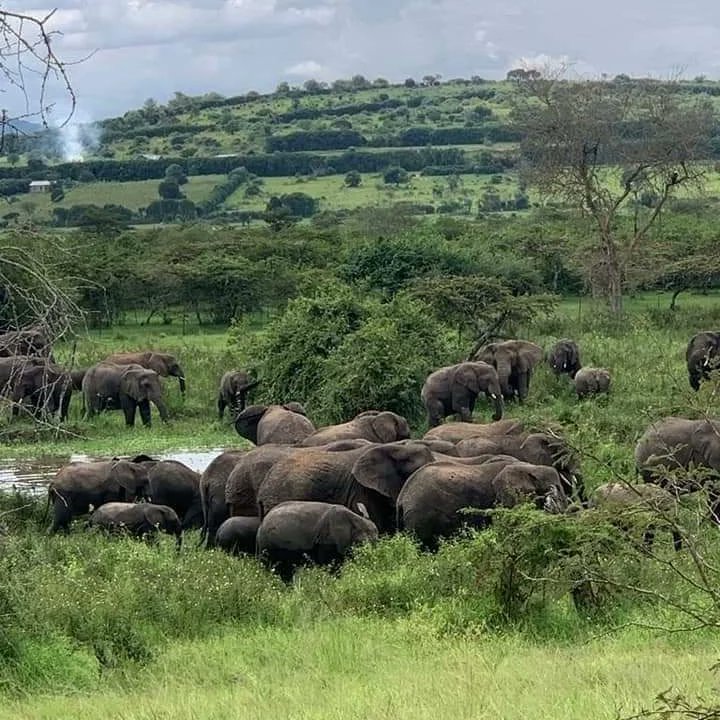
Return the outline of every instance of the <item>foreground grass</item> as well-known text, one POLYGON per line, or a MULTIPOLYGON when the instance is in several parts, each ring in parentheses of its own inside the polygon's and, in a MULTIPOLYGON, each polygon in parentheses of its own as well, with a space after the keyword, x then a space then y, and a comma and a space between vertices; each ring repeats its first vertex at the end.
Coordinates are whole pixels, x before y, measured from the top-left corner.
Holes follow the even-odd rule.
POLYGON ((12 703, 0 710, 0 718, 19 720, 92 720, 99 718, 130 720, 214 720, 296 718, 378 719, 391 717, 412 720, 479 718, 510 720, 529 718, 614 718, 651 705, 657 693, 679 686, 692 696, 707 693, 715 678, 709 669, 717 659, 717 647, 712 641, 674 642, 631 633, 575 646, 534 643, 520 637, 438 637, 433 630, 414 618, 391 622, 375 619, 339 618, 294 629, 264 628, 241 632, 230 629, 218 637, 172 645, 142 671, 102 678, 88 695, 61 694, 12 703))

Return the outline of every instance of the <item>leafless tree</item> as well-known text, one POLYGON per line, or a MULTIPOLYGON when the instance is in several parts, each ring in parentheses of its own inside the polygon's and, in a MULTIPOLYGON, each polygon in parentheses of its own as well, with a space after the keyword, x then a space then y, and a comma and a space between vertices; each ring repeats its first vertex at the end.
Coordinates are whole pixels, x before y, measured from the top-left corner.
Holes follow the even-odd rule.
POLYGON ((513 111, 514 125, 522 132, 521 151, 524 179, 547 197, 566 203, 591 219, 596 231, 588 254, 590 279, 606 298, 613 313, 621 314, 624 285, 649 232, 670 199, 681 188, 702 185, 714 119, 713 107, 704 99, 691 100, 680 94, 678 83, 640 80, 624 83, 601 81, 570 81, 544 73, 541 77, 527 78, 518 85, 517 104, 513 111))
POLYGON ((75 110, 76 96, 70 81, 68 69, 73 63, 61 59, 56 53, 54 43, 61 33, 52 30, 53 10, 42 15, 4 10, 0 5, 0 77, 4 78, 4 93, 14 92, 21 94, 23 109, 17 112, 0 111, 0 153, 4 148, 7 131, 20 132, 19 120, 38 118, 46 128, 55 104, 51 96, 62 97, 66 109, 55 124, 61 127, 69 121, 75 110))

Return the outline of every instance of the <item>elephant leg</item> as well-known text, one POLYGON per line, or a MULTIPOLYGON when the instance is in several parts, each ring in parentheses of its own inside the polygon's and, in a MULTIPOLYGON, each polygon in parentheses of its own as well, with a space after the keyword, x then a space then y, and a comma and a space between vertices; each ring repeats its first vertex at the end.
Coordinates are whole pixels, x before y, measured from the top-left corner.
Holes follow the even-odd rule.
POLYGON ((139 402, 138 407, 143 425, 147 427, 151 427, 151 416, 150 401, 146 399, 139 402))
POLYGON ((134 426, 135 420, 136 406, 137 404, 135 400, 127 395, 123 394, 120 399, 123 412, 124 412, 126 425, 130 427, 134 426))
POLYGON ((218 408, 218 418, 222 421, 224 414, 225 408, 228 406, 221 392, 218 396, 217 406, 218 408))
POLYGON ((69 530, 69 526, 72 519, 72 512, 66 501, 62 498, 55 496, 54 500, 53 515, 53 520, 48 532, 49 534, 53 535, 60 531, 67 533, 69 530))
POLYGON ((461 421, 467 423, 472 423, 472 411, 466 404, 457 408, 457 414, 461 421))
POLYGON ((431 428, 440 425, 444 414, 443 404, 439 401, 428 401, 426 404, 426 408, 428 416, 428 426, 431 428))

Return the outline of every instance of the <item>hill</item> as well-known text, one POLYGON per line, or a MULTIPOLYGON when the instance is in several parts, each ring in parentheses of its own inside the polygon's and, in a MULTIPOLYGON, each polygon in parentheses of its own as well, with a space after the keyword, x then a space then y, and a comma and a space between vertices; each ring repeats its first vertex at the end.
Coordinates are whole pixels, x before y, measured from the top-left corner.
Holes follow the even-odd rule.
MULTIPOLYGON (((177 93, 165 106, 149 99, 143 107, 80 129, 75 134, 84 147, 84 162, 63 162, 64 135, 54 130, 16 141, 24 156, 9 155, 0 166, 0 195, 18 198, 27 191, 27 180, 48 179, 60 183, 65 193, 56 192, 54 200, 32 198, 33 206, 18 211, 60 225, 68 224, 66 215, 51 210, 81 204, 119 204, 130 210, 133 222, 153 222, 230 213, 230 219, 252 220, 268 208, 272 198, 300 193, 312 199, 312 212, 347 210, 367 206, 388 206, 402 201, 416 215, 439 212, 461 215, 528 208, 532 199, 517 185, 518 135, 508 117, 520 85, 517 81, 488 81, 478 78, 392 85, 381 79, 371 82, 359 76, 327 86, 310 80, 302 89, 281 84, 274 93, 224 97, 214 93, 193 97, 177 93), (157 206, 158 188, 154 181, 162 181, 169 165, 178 166, 189 179, 187 198, 198 207, 157 206), (256 182, 227 183, 227 174, 240 167, 260 179, 256 182), (389 168, 401 168, 411 174, 394 180, 384 176, 389 168), (122 189, 106 183, 124 183, 122 189)), ((703 93, 717 102, 720 84, 706 81, 674 83, 671 90, 691 98, 703 93)), ((720 141, 712 144, 711 160, 720 153, 720 141)), ((633 81, 619 76, 613 82, 618 86, 633 81)))

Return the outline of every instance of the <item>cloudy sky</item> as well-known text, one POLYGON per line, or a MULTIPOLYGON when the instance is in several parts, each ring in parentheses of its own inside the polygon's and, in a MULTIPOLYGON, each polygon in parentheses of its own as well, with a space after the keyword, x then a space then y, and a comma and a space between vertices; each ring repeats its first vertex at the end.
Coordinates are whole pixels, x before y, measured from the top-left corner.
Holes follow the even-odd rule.
MULTIPOLYGON (((143 103, 149 96, 164 102, 176 91, 194 95, 214 90, 226 95, 271 90, 282 80, 300 84, 310 77, 326 81, 359 73, 371 79, 380 76, 396 81, 438 72, 445 78, 474 75, 497 79, 524 60, 567 58, 578 72, 592 75, 626 73, 666 77, 673 75, 720 77, 720 2, 716 0, 604 0, 595 3, 584 0, 55 0, 48 6, 26 0, 3 1, 4 8, 40 15, 57 7, 50 26, 64 34, 55 41, 59 56, 72 61, 95 51, 92 57, 72 69, 72 80, 78 96, 79 116, 89 120, 120 114, 143 103)), ((8 92, 7 105, 15 103, 8 92)))

